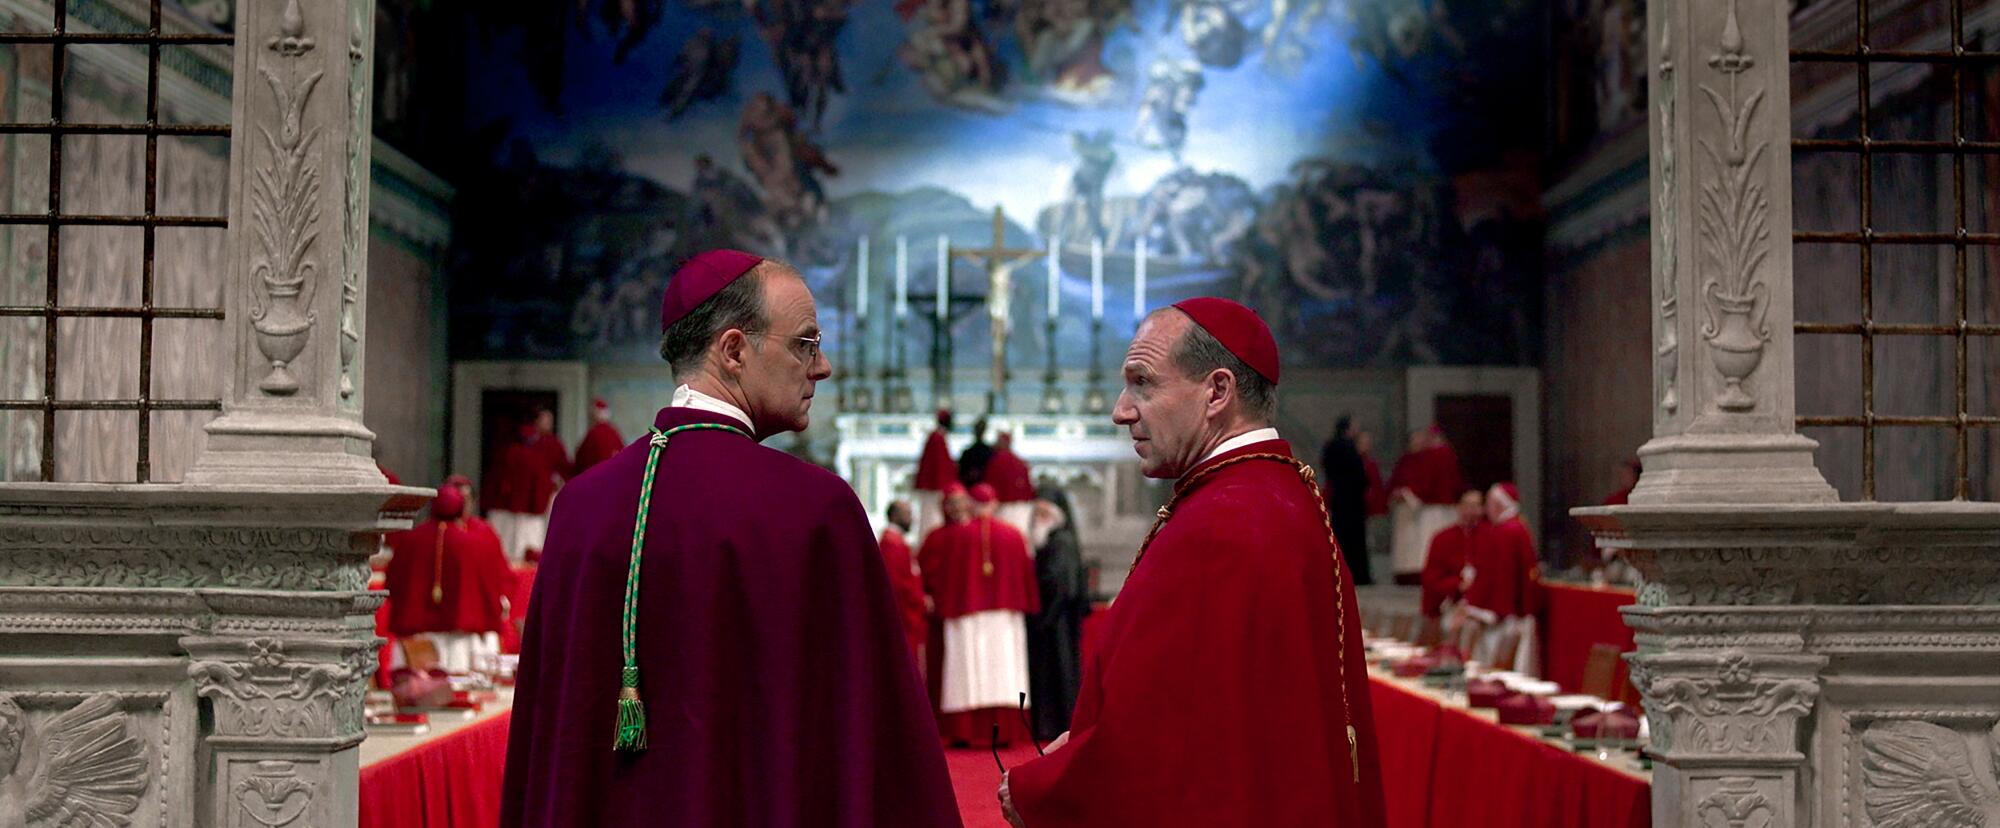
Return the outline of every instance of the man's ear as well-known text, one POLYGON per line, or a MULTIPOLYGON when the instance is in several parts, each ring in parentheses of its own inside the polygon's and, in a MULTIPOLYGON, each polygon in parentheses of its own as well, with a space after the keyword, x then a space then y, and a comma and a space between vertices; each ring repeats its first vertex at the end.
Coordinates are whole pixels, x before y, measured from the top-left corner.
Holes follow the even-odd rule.
POLYGON ((717 339, 712 356, 717 362, 719 372, 732 376, 741 375, 745 365, 745 356, 744 352, 748 345, 748 337, 739 329, 732 328, 726 331, 717 339))
POLYGON ((1206 413, 1211 416, 1218 416, 1226 410, 1236 393, 1236 381, 1233 373, 1225 369, 1215 369, 1204 379, 1204 390, 1207 398, 1205 402, 1206 413))

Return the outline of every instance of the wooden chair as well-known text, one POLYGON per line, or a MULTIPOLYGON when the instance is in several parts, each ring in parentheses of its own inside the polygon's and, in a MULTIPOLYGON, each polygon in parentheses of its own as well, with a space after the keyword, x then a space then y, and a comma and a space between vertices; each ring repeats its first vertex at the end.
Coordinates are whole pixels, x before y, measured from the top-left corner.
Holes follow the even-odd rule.
POLYGON ((1620 651, 1614 644, 1598 643, 1590 647, 1580 686, 1582 693, 1613 701, 1618 697, 1617 677, 1619 672, 1620 651))
POLYGON ((1516 658, 1520 643, 1520 633, 1518 629, 1510 628, 1500 634, 1497 647, 1492 657, 1494 662, 1491 666, 1493 670, 1504 671, 1514 670, 1516 658))

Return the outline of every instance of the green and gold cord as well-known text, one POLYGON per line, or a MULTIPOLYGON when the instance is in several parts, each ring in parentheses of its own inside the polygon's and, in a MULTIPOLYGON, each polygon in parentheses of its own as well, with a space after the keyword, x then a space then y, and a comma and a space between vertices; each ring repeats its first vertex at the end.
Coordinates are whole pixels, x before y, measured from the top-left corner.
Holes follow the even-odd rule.
POLYGON ((651 497, 659 456, 672 436, 683 432, 701 430, 722 430, 749 437, 747 433, 732 426, 714 423, 694 423, 673 428, 663 432, 653 428, 638 504, 622 610, 621 641, 623 662, 617 706, 616 730, 613 747, 615 751, 637 752, 647 748, 645 711, 639 693, 639 672, 636 655, 636 642, 640 572, 651 497))

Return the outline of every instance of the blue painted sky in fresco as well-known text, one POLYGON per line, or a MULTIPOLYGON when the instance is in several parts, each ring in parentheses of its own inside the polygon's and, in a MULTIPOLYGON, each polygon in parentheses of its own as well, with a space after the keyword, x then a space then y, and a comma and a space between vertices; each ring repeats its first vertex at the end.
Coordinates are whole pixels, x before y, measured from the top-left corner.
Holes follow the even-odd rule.
MULTIPOLYGON (((1105 62, 1122 80, 1109 101, 1097 107, 1078 107, 1040 97, 1017 78, 1008 89, 1015 109, 1001 116, 951 109, 934 101, 893 54, 908 29, 885 0, 869 0, 855 7, 839 42, 848 92, 835 98, 815 139, 844 172, 824 182, 834 197, 867 190, 899 191, 930 184, 961 192, 983 206, 998 201, 1019 221, 1062 195, 1072 162, 1068 131, 1110 129, 1118 137, 1119 165, 1107 190, 1110 195, 1137 194, 1175 165, 1167 151, 1142 148, 1133 137, 1144 70, 1157 54, 1187 55, 1178 31, 1166 32, 1167 4, 1158 0, 1140 0, 1140 31, 1121 29, 1105 49, 1105 62)), ((543 110, 515 56, 521 34, 503 35, 473 54, 474 98, 468 103, 475 125, 506 117, 548 159, 564 163, 592 142, 617 149, 629 170, 685 191, 695 155, 705 152, 740 171, 735 145, 736 121, 745 101, 758 90, 778 93, 782 86, 770 51, 743 14, 715 17, 670 4, 665 19, 623 65, 613 65, 611 40, 593 20, 591 35, 570 31, 563 114, 543 110), (741 58, 730 95, 698 106, 675 122, 666 122, 656 101, 683 39, 702 25, 741 38, 741 58)), ((1286 179, 1290 164, 1309 155, 1416 171, 1430 168, 1429 139, 1462 116, 1435 90, 1414 88, 1393 78, 1369 57, 1355 58, 1342 24, 1323 20, 1309 33, 1315 55, 1291 78, 1272 74, 1255 51, 1234 69, 1205 68, 1206 82, 1191 113, 1186 161, 1199 170, 1232 172, 1260 188, 1286 179)), ((1012 38, 988 28, 1008 56, 1017 56, 1012 38)), ((1405 66, 1406 75, 1424 76, 1423 66, 1405 66)))

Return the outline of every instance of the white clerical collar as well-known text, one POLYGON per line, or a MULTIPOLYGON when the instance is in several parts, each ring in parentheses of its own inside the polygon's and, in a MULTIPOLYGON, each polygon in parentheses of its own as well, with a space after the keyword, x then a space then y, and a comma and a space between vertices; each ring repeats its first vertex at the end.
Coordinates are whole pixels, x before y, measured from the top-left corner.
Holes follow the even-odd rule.
POLYGON ((1280 439, 1279 432, 1273 427, 1258 429, 1227 439, 1196 464, 1197 466, 1225 453, 1256 443, 1280 439))
POLYGON ((747 413, 730 403, 696 390, 683 383, 675 389, 671 399, 670 406, 696 409, 726 416, 736 420, 747 427, 754 425, 747 413))

